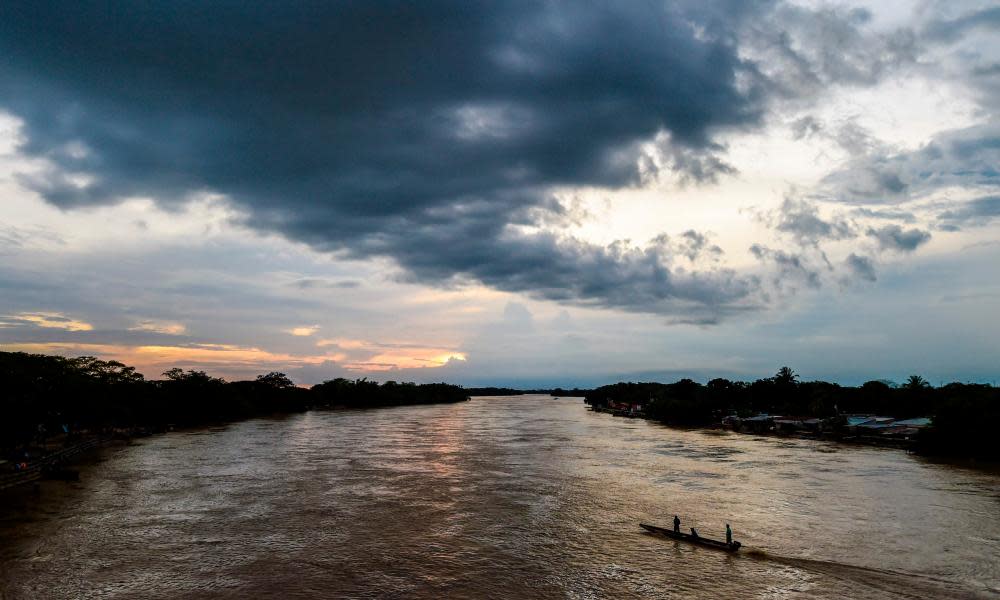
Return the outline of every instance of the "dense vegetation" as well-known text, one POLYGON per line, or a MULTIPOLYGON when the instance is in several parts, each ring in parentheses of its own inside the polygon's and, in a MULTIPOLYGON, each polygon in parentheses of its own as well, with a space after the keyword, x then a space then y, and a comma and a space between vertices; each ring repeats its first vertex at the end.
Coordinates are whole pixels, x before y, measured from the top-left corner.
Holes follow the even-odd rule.
POLYGON ((466 388, 466 392, 471 396, 511 396, 535 393, 540 393, 535 390, 525 390, 501 387, 476 387, 472 388, 466 388))
MULTIPOLYGON (((260 415, 336 407, 362 408, 463 401, 468 395, 501 395, 528 392, 503 388, 464 388, 448 384, 378 383, 365 380, 334 379, 307 389, 298 387, 282 373, 270 373, 249 381, 227 382, 200 371, 173 369, 164 373, 164 379, 151 381, 122 363, 87 357, 76 358, 0 352, 0 450, 6 452, 30 444, 53 433, 108 430, 113 428, 159 430, 169 426, 189 426, 222 422, 260 415)), ((584 396, 589 404, 606 405, 610 402, 644 405, 646 416, 670 424, 698 426, 716 423, 725 415, 748 416, 759 413, 817 417, 854 413, 871 413, 899 418, 931 416, 934 425, 920 434, 920 448, 928 453, 1000 458, 1000 446, 990 436, 1000 420, 1000 388, 984 385, 953 383, 935 388, 916 375, 899 387, 875 380, 854 388, 820 381, 802 382, 789 368, 783 368, 773 377, 749 382, 714 379, 703 385, 687 378, 674 383, 618 383, 591 390, 533 390, 558 396, 584 396)))
POLYGON ((991 438, 1000 420, 1000 389, 988 385, 953 383, 935 388, 918 376, 913 376, 903 385, 897 387, 881 381, 870 381, 858 387, 849 387, 821 381, 801 382, 793 371, 784 366, 774 377, 749 382, 714 379, 703 385, 686 378, 671 384, 655 383, 619 383, 598 388, 586 394, 586 403, 605 406, 610 402, 643 404, 646 416, 669 424, 699 426, 717 423, 726 415, 749 416, 760 413, 815 417, 832 417, 840 414, 867 413, 899 418, 931 416, 933 426, 921 433, 918 447, 927 453, 1000 458, 1000 446, 991 438))
POLYGON ((476 387, 472 388, 465 388, 466 392, 469 396, 509 396, 529 394, 547 394, 559 397, 583 397, 589 391, 576 388, 569 390, 561 388, 541 389, 517 389, 501 387, 476 387))
POLYGON ((465 400, 469 396, 468 391, 458 386, 442 383, 428 384, 400 383, 389 381, 382 384, 364 379, 352 380, 338 378, 313 386, 309 391, 316 407, 347 407, 360 408, 456 402, 465 400))
POLYGON ((189 426, 227 421, 265 414, 293 412, 322 407, 369 407, 463 401, 468 395, 461 387, 445 384, 377 383, 365 380, 334 379, 307 389, 298 387, 283 373, 270 373, 249 381, 228 382, 199 371, 175 369, 165 372, 163 380, 148 381, 132 367, 91 357, 69 358, 33 354, 0 352, 0 450, 10 451, 54 433, 105 430, 114 428, 159 430, 169 425, 189 426))

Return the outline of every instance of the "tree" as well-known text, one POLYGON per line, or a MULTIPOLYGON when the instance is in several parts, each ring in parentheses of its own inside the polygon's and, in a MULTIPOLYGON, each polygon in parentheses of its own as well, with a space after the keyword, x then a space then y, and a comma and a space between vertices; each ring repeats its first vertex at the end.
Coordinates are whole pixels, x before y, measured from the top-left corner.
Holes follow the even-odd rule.
POLYGON ((903 386, 904 389, 913 390, 919 390, 929 388, 930 384, 926 380, 920 376, 916 375, 911 375, 903 386))
POLYGON ((192 370, 184 371, 179 368, 173 368, 162 373, 169 381, 174 382, 196 385, 221 384, 226 383, 223 379, 210 376, 205 372, 192 370))
POLYGON ((720 392, 727 391, 733 388, 734 386, 733 382, 727 379, 723 378, 716 378, 709 381, 706 385, 710 390, 720 392))
POLYGON ((176 381, 182 380, 184 377, 184 371, 181 369, 176 367, 164 372, 161 374, 169 380, 176 381))
POLYGON ((793 370, 786 366, 784 366, 779 369, 774 378, 775 383, 785 386, 790 386, 796 384, 799 376, 793 370))
POLYGON ((132 367, 117 361, 104 361, 88 355, 68 360, 70 367, 83 375, 107 384, 140 383, 144 380, 143 376, 132 367))
POLYGON ((278 372, 271 372, 265 375, 260 375, 256 377, 256 383, 279 389, 282 389, 294 387, 295 385, 284 373, 278 372))

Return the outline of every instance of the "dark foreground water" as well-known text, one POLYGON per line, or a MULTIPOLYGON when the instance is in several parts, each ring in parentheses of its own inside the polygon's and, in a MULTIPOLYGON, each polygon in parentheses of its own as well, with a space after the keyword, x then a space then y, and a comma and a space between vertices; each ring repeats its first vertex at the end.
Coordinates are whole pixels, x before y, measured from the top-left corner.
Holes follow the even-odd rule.
POLYGON ((0 497, 0 579, 3 598, 190 598, 306 597, 411 598, 859 598, 996 597, 1000 588, 1000 474, 933 464, 898 451, 674 429, 587 412, 579 399, 478 398, 464 404, 362 411, 316 412, 281 419, 245 421, 221 429, 167 434, 108 451, 83 471, 81 483, 45 482, 37 497, 27 489, 0 497), (639 521, 667 524, 675 512, 704 535, 722 537, 727 520, 748 551, 736 556, 653 537, 639 530, 639 521))

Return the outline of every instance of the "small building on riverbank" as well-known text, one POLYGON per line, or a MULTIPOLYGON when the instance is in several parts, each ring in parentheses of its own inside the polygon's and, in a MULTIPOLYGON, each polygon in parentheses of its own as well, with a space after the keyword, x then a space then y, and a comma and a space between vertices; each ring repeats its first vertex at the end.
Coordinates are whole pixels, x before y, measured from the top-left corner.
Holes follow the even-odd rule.
POLYGON ((730 423, 734 430, 744 432, 761 434, 771 432, 775 429, 775 419, 780 419, 780 416, 773 416, 765 413, 749 417, 741 418, 737 417, 731 420, 730 423))
POLYGON ((817 433, 821 431, 825 423, 824 419, 806 416, 783 416, 774 418, 775 431, 779 433, 808 432, 817 433))

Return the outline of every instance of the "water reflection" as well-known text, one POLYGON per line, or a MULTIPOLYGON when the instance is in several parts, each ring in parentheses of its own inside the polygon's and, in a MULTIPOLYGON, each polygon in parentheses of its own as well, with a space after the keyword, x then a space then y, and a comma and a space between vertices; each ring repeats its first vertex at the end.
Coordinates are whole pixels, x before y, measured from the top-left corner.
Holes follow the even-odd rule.
POLYGON ((543 398, 476 399, 462 405, 316 413, 240 423, 215 431, 174 433, 108 451, 101 462, 85 469, 80 483, 46 482, 38 498, 23 490, 8 496, 0 527, 0 574, 5 597, 237 597, 279 595, 291 597, 620 598, 712 597, 727 596, 785 598, 988 596, 1000 588, 1000 525, 996 521, 1000 476, 928 462, 895 451, 674 429, 588 413, 578 401, 543 398), (727 520, 750 551, 734 556, 642 534, 638 521, 667 522, 675 512, 705 535, 722 538, 727 520))

